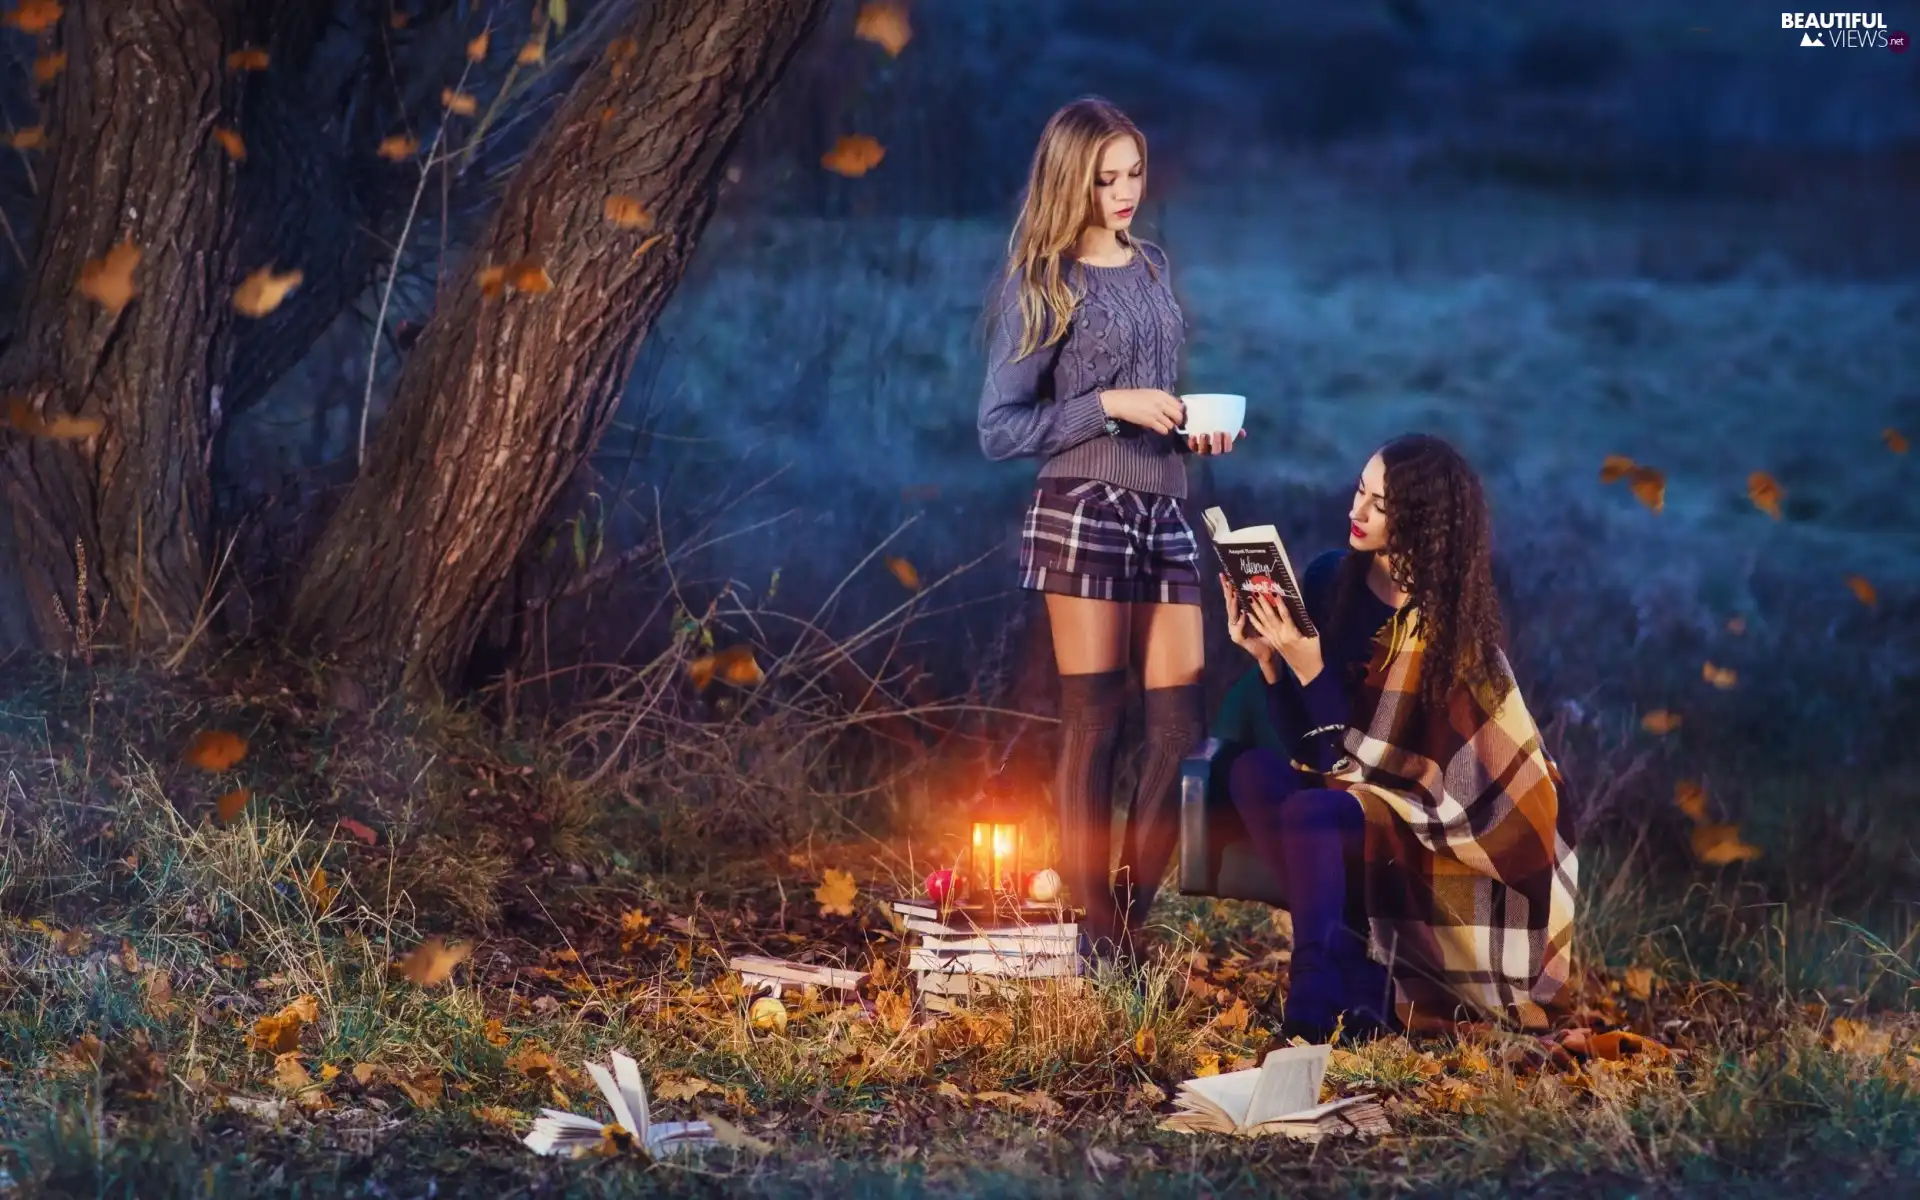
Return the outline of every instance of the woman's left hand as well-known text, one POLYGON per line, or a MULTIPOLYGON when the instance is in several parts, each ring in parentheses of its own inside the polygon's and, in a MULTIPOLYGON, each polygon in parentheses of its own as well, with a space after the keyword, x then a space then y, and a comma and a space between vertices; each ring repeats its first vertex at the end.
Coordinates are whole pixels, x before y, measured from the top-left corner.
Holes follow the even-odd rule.
POLYGON ((1216 455, 1229 453, 1236 441, 1245 436, 1245 429, 1233 434, 1221 432, 1187 435, 1188 447, 1193 452, 1204 455, 1216 455))
POLYGON ((1277 651, 1303 687, 1318 676, 1324 665, 1319 635, 1308 637, 1301 634, 1284 605, 1276 605, 1267 596, 1255 596, 1246 613, 1258 634, 1277 651))

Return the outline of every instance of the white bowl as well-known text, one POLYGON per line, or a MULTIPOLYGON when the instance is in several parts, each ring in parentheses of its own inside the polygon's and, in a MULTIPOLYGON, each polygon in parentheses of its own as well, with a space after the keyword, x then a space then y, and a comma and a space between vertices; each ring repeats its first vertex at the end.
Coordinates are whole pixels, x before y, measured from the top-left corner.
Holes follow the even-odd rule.
POLYGON ((1186 426, 1177 432, 1187 435, 1219 433, 1236 434, 1243 430, 1246 408, 1245 395, 1202 393, 1198 394, 1184 394, 1179 397, 1186 408, 1186 426))

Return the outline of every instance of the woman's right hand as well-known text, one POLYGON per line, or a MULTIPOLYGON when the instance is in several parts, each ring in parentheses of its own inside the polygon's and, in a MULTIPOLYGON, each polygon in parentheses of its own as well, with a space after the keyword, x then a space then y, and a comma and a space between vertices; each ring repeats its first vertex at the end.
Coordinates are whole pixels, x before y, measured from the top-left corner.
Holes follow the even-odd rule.
POLYGON ((1108 417, 1167 435, 1185 424, 1185 408, 1179 398, 1163 390, 1147 388, 1105 390, 1100 393, 1101 405, 1108 417))
POLYGON ((1232 643, 1252 656, 1271 683, 1275 676, 1274 664, 1278 657, 1278 650, 1263 637, 1250 630, 1247 614, 1241 610, 1237 593, 1228 576, 1221 574, 1220 579, 1226 606, 1228 634, 1232 643))

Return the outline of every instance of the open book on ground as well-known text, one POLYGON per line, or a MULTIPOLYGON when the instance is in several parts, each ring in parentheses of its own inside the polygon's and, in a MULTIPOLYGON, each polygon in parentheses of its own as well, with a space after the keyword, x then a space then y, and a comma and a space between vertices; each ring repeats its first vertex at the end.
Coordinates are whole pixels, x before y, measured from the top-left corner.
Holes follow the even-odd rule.
POLYGON ((1182 1132, 1215 1132, 1248 1136, 1278 1134, 1310 1141, 1351 1134, 1372 1135, 1389 1131, 1384 1112, 1371 1096, 1361 1095, 1320 1104, 1319 1095, 1330 1052, 1328 1045, 1286 1047, 1271 1051, 1259 1067, 1191 1079, 1180 1084, 1175 1099, 1177 1111, 1162 1123, 1162 1128, 1182 1132))
POLYGON ((1203 518, 1220 564, 1239 593, 1243 612, 1253 596, 1263 595, 1276 604, 1284 604, 1296 627, 1303 636, 1316 636, 1318 632, 1307 610, 1302 589, 1277 528, 1270 524, 1232 530, 1219 507, 1205 509, 1203 518))
POLYGON ((655 1158, 679 1150, 715 1144, 713 1128, 706 1121, 652 1123, 645 1086, 634 1059, 617 1049, 611 1054, 612 1070, 591 1061, 585 1065, 612 1111, 614 1121, 608 1125, 592 1118, 545 1108, 524 1141, 529 1148, 542 1155, 577 1155, 603 1150, 625 1149, 625 1142, 655 1158))

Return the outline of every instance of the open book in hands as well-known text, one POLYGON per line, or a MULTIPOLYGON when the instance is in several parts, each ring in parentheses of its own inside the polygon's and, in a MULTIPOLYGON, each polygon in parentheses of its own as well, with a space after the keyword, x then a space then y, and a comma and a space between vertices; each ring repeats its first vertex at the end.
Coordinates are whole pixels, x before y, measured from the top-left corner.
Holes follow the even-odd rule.
POLYGON ((1259 1067, 1191 1079, 1180 1084, 1175 1099, 1177 1111, 1163 1122, 1161 1128, 1181 1132, 1212 1132, 1250 1136, 1276 1133, 1313 1142, 1329 1136, 1384 1133, 1388 1128, 1383 1111, 1371 1096, 1361 1095, 1320 1104, 1319 1095, 1330 1053, 1329 1045, 1285 1047, 1271 1051, 1259 1067))
POLYGON ((645 1085, 633 1059, 617 1049, 611 1054, 612 1071, 596 1063, 584 1064, 613 1112, 614 1122, 606 1125, 592 1118, 545 1108, 523 1142, 536 1153, 546 1155, 573 1155, 621 1150, 633 1146, 656 1158, 676 1150, 715 1144, 714 1129, 705 1121, 658 1123, 651 1122, 645 1085))
POLYGON ((1231 530, 1221 508, 1211 507, 1202 514, 1218 560, 1239 594, 1243 613, 1253 596, 1264 595, 1275 605, 1284 605, 1300 635, 1311 638, 1319 633, 1305 605, 1303 592, 1277 528, 1270 524, 1231 530))

